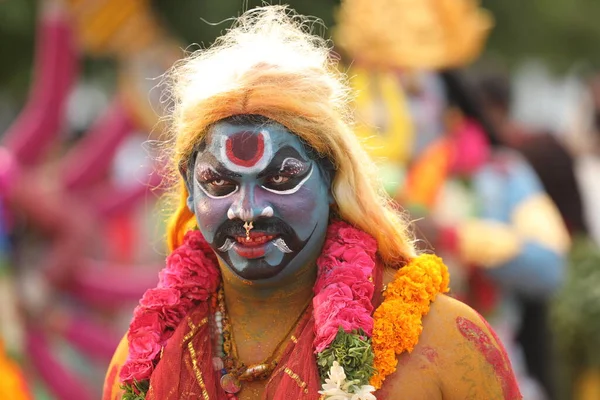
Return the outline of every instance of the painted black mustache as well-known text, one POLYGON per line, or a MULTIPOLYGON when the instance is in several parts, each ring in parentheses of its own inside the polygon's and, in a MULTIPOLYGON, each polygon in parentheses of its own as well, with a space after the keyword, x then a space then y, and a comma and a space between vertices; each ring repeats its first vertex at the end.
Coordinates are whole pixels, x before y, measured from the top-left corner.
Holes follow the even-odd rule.
MULTIPOLYGON (((293 252, 299 251, 303 246, 304 242, 302 242, 290 225, 276 217, 262 217, 252 222, 253 228, 251 231, 263 233, 267 235, 272 235, 281 237, 293 252)), ((246 230, 243 226, 245 222, 237 218, 232 220, 227 220, 217 229, 213 243, 213 248, 218 248, 222 246, 227 238, 246 237, 246 230)))

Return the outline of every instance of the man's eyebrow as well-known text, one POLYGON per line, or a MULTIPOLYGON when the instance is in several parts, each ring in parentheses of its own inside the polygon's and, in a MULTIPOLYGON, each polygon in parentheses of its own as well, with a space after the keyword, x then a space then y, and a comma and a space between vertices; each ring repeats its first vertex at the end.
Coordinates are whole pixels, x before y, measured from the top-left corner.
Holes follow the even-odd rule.
POLYGON ((209 153, 203 153, 197 161, 199 165, 197 167, 199 170, 202 166, 202 164, 209 167, 218 174, 226 178, 239 178, 243 175, 230 171, 211 154, 209 153))
POLYGON ((267 167, 262 171, 258 175, 258 179, 268 175, 280 173, 283 162, 288 158, 293 158, 298 160, 305 164, 309 162, 302 157, 302 156, 294 147, 290 146, 285 146, 278 150, 267 167))

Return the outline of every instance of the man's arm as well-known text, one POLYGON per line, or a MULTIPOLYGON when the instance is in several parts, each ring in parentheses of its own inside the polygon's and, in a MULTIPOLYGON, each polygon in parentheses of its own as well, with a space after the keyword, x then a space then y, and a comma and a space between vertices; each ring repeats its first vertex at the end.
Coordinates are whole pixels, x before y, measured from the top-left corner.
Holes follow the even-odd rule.
POLYGON ((124 336, 118 346, 107 371, 103 388, 103 395, 102 400, 121 400, 123 392, 120 388, 121 384, 119 376, 122 367, 126 360, 128 353, 128 344, 127 337, 124 336))
POLYGON ((511 365, 502 345, 484 319, 472 309, 464 304, 447 296, 439 295, 432 305, 429 313, 423 320, 423 330, 418 344, 411 353, 405 353, 400 356, 396 373, 388 377, 380 393, 381 399, 392 400, 410 399, 415 400, 518 400, 522 399, 511 365))
POLYGON ((546 298, 552 295, 562 282, 566 253, 569 247, 569 236, 558 210, 544 191, 536 175, 529 165, 516 154, 508 153, 502 155, 501 160, 484 167, 473 179, 473 185, 479 201, 479 218, 464 221, 457 229, 459 251, 465 261, 485 268, 487 273, 494 281, 507 288, 534 298, 546 298))
POLYGON ((445 400, 476 400, 480 399, 493 400, 515 400, 522 399, 514 373, 503 345, 487 322, 475 311, 466 305, 456 300, 446 296, 441 296, 432 305, 430 313, 424 321, 424 336, 426 332, 435 347, 439 348, 439 364, 437 369, 442 395, 445 400))

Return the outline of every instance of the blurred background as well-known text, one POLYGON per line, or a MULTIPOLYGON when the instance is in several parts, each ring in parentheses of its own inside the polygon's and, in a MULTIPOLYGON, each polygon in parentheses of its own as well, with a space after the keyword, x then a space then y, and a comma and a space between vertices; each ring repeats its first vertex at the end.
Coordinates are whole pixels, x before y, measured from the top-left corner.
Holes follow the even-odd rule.
MULTIPOLYGON (((298 0, 287 3, 300 13, 321 19, 314 31, 332 40, 332 49, 355 90, 356 132, 378 163, 385 188, 398 204, 410 212, 421 249, 439 252, 452 270, 452 295, 470 304, 488 319, 505 343, 526 400, 563 399, 600 400, 600 109, 600 2, 585 0, 431 0, 298 0)), ((165 255, 164 222, 168 209, 161 199, 165 182, 161 174, 160 146, 164 125, 159 121, 167 107, 159 77, 188 50, 210 45, 243 10, 263 4, 257 1, 225 0, 2 0, 0 8, 0 144, 0 399, 100 399, 104 375, 116 345, 127 328, 133 309, 144 290, 155 286, 165 255)))

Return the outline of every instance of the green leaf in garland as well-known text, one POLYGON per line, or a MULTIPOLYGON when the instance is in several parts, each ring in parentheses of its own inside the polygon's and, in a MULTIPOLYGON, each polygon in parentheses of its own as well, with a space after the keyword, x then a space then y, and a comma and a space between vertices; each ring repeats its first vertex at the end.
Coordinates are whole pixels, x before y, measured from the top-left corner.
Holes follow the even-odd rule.
POLYGON ((147 393, 149 389, 149 380, 146 380, 138 382, 134 382, 133 385, 124 385, 120 387, 125 391, 123 395, 122 400, 145 400, 147 393))
POLYGON ((371 339, 361 330, 354 330, 348 334, 340 327, 336 336, 332 343, 324 350, 317 355, 317 360, 321 381, 324 382, 334 361, 337 361, 344 369, 347 381, 356 381, 358 385, 367 385, 371 377, 375 371, 373 367, 374 359, 374 354, 371 345, 371 339))

